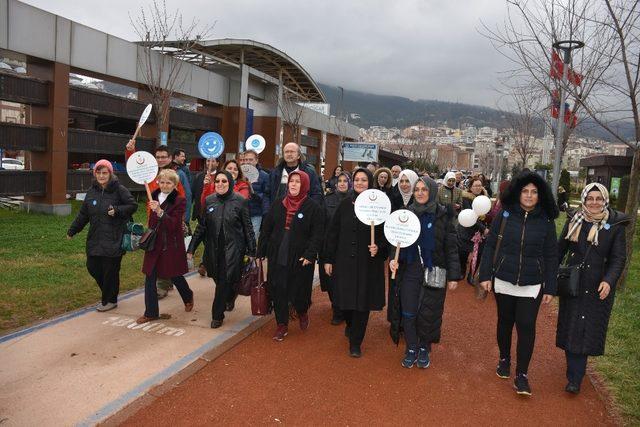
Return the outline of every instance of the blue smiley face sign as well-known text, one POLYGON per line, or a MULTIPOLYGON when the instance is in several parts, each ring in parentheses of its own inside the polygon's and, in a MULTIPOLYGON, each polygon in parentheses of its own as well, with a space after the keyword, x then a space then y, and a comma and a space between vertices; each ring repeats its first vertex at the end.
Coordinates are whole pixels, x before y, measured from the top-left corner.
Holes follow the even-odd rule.
POLYGON ((201 155, 206 158, 220 157, 224 151, 224 141, 221 135, 215 132, 207 132, 200 137, 198 144, 198 149, 201 155))

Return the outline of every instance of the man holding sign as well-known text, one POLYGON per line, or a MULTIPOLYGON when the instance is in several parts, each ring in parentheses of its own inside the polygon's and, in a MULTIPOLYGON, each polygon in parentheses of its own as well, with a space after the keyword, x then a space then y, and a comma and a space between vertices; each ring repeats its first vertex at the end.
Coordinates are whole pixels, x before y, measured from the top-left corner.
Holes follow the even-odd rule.
MULTIPOLYGON (((419 220, 419 235, 413 244, 400 251, 389 264, 393 275, 397 274, 397 286, 389 306, 391 322, 391 337, 398 344, 401 324, 403 329, 407 347, 402 366, 410 369, 416 362, 419 368, 427 368, 430 364, 431 343, 438 343, 440 339, 442 319, 447 288, 454 290, 462 276, 458 254, 457 239, 454 223, 454 213, 451 206, 445 207, 437 203, 437 184, 432 179, 425 177, 416 182, 413 191, 414 201, 406 211, 402 209, 395 212, 399 222, 403 222, 402 214, 411 213, 419 220)), ((402 234, 396 243, 403 247, 402 234)), ((409 228, 408 224, 403 231, 401 227, 395 227, 406 233, 409 228)))
POLYGON ((375 243, 371 242, 370 224, 366 225, 355 217, 354 203, 359 194, 373 187, 373 176, 367 169, 359 168, 354 173, 353 187, 354 192, 352 197, 346 197, 339 205, 329 226, 325 241, 326 255, 325 273, 330 276, 335 275, 335 303, 343 312, 347 326, 345 332, 349 339, 349 350, 351 357, 361 357, 361 345, 366 332, 370 310, 379 311, 383 309, 385 304, 385 292, 384 265, 387 253, 387 242, 384 236, 382 224, 374 226, 373 239, 375 243))

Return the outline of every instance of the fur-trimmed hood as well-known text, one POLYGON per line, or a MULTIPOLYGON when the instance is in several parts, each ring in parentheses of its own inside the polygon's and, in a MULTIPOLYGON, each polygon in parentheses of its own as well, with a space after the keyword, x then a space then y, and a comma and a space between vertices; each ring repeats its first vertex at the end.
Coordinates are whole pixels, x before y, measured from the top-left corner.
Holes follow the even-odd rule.
POLYGON ((374 187, 378 189, 378 177, 382 172, 386 172, 389 178, 387 182, 383 188, 387 190, 391 189, 393 182, 393 177, 392 173, 390 169, 385 167, 380 167, 382 168, 377 169, 375 173, 374 174, 374 187))
POLYGON ((514 177, 511 181, 508 187, 500 196, 501 204, 505 207, 520 207, 520 194, 522 189, 527 185, 531 183, 537 187, 538 191, 538 206, 542 209, 549 219, 556 219, 559 214, 559 210, 552 193, 550 185, 539 175, 534 172, 524 172, 514 177))

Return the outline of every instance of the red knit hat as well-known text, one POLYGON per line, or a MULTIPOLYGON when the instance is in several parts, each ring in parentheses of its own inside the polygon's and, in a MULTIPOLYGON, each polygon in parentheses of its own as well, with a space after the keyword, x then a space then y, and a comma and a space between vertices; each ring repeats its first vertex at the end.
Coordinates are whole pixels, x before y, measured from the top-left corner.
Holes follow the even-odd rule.
POLYGON ((105 167, 109 170, 110 174, 113 174, 113 167, 110 161, 109 161, 105 159, 100 159, 102 160, 97 161, 94 167, 94 176, 96 171, 100 168, 105 167))

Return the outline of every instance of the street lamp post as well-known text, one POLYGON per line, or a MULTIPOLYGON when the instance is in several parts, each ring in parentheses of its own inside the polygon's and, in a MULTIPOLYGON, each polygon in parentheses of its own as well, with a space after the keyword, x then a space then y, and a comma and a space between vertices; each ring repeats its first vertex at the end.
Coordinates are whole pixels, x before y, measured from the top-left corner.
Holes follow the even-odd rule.
MULTIPOLYGON (((584 43, 576 40, 565 40, 553 43, 554 48, 562 51, 563 55, 563 64, 562 77, 559 90, 559 94, 560 106, 557 121, 554 146, 555 146, 552 183, 552 191, 554 196, 557 200, 557 194, 559 183, 562 158, 562 147, 564 132, 565 100, 566 101, 567 90, 565 90, 567 83, 568 72, 571 61, 571 54, 572 50, 584 47, 584 43)), ((552 64, 553 67, 553 59, 552 64)))

